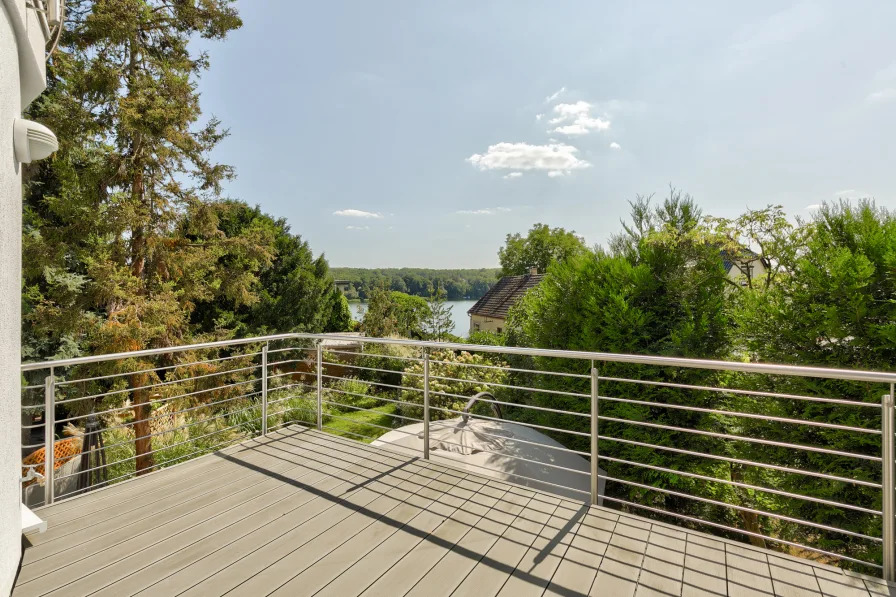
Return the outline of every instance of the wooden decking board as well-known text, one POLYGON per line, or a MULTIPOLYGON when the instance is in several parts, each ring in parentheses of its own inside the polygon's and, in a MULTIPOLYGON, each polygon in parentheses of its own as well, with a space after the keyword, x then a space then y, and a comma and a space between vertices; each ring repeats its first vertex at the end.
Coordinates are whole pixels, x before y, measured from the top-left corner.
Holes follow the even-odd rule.
POLYGON ((74 498, 65 500, 51 506, 44 506, 38 509, 49 523, 56 524, 67 520, 71 517, 80 517, 99 512, 108 507, 119 505, 130 497, 137 495, 168 492, 172 486, 196 477, 214 474, 219 466, 226 465, 226 461, 216 458, 221 454, 234 454, 253 451, 257 446, 263 443, 274 444, 274 440, 257 438, 232 446, 227 447, 214 453, 173 466, 164 468, 144 476, 136 476, 124 483, 117 483, 77 497, 91 497, 90 501, 74 498))
MULTIPOLYGON (((146 568, 157 562, 229 527, 258 512, 270 516, 271 510, 290 509, 287 499, 293 500, 301 490, 287 483, 274 482, 274 490, 261 493, 254 498, 246 500, 238 508, 217 512, 199 524, 183 531, 190 533, 186 541, 178 533, 110 566, 106 566, 99 577, 108 585, 113 585, 106 592, 111 595, 131 594, 158 580, 158 570, 153 570, 150 575, 139 574, 146 568), (140 587, 135 590, 125 587, 140 587)), ((287 478, 311 485, 327 478, 346 462, 323 456, 318 463, 303 461, 308 467, 298 467, 283 475, 287 478)), ((99 587, 100 579, 90 580, 93 590, 99 587)), ((78 583, 73 583, 65 588, 79 592, 78 583)), ((298 451, 295 456, 303 456, 298 451)))
POLYGON ((519 513, 523 511, 531 498, 508 490, 478 522, 475 527, 469 530, 451 549, 446 551, 438 562, 406 594, 410 596, 421 597, 431 596, 435 597, 451 595, 457 586, 461 584, 468 574, 478 563, 509 527, 519 513))
POLYGON ((727 595, 727 578, 725 562, 725 547, 724 543, 694 535, 688 535, 686 547, 683 582, 683 593, 691 594, 700 597, 715 597, 727 595))
MULTIPOLYGON (((24 590, 23 595, 43 595, 45 587, 56 585, 63 579, 70 583, 88 572, 95 566, 102 566, 104 571, 113 563, 142 552, 156 543, 188 531, 194 526, 200 524, 218 513, 241 507, 249 500, 264 493, 277 489, 281 485, 277 480, 253 473, 242 476, 237 482, 223 486, 218 490, 191 501, 182 509, 168 508, 158 515, 142 518, 137 522, 110 533, 104 533, 95 538, 86 537, 82 545, 91 550, 87 556, 79 549, 71 549, 39 560, 28 566, 23 566, 20 583, 24 590)), ((283 471, 284 477, 294 470, 301 475, 311 471, 298 464, 299 460, 281 458, 276 464, 264 463, 271 471, 283 471)))
MULTIPOLYGON (((122 541, 139 532, 148 525, 155 527, 176 519, 263 481, 243 464, 232 474, 218 481, 218 486, 212 485, 209 491, 195 495, 190 499, 185 499, 181 493, 170 495, 156 501, 151 509, 145 509, 123 522, 115 518, 101 520, 76 535, 67 535, 56 541, 49 541, 29 548, 23 561, 23 570, 30 570, 32 565, 40 565, 40 574, 45 573, 48 568, 73 556, 72 546, 91 548, 94 544, 103 545, 107 548, 123 537, 122 541), (43 562, 57 556, 50 562, 43 562)), ((246 457, 243 463, 254 463, 274 471, 289 470, 302 464, 291 451, 280 450, 268 452, 261 446, 251 457, 246 457)))
POLYGON ((17 597, 102 597, 204 595, 427 596, 469 595, 505 597, 603 595, 615 597, 682 596, 896 597, 895 587, 872 578, 611 510, 587 505, 390 450, 374 447, 300 427, 290 427, 176 467, 39 510, 51 522, 47 533, 28 549, 13 595, 17 597))
MULTIPOLYGON (((414 537, 418 534, 426 535, 438 525, 438 516, 430 509, 444 493, 452 488, 454 484, 448 484, 437 478, 411 496, 403 503, 372 523, 349 540, 344 542, 335 549, 308 565, 303 562, 294 568, 298 573, 270 594, 280 596, 293 595, 300 591, 314 594, 323 589, 349 568, 377 549, 388 554, 390 542, 397 535, 401 538, 414 537)), ((381 567, 387 564, 380 559, 378 563, 381 567)), ((302 559, 290 556, 294 561, 302 559)), ((349 589, 358 589, 355 585, 349 589)))
POLYGON ((566 595, 587 595, 590 591, 617 522, 618 515, 603 511, 591 509, 581 521, 559 566, 546 590, 545 595, 557 596, 566 595))
MULTIPOLYGON (((240 533, 231 540, 218 545, 219 549, 215 550, 213 546, 206 546, 206 551, 216 551, 211 558, 203 559, 207 554, 199 554, 195 561, 203 560, 200 566, 184 567, 168 577, 159 577, 159 587, 153 587, 153 591, 162 594, 175 594, 198 583, 228 565, 239 560, 245 553, 251 553, 277 537, 332 505, 315 495, 312 506, 321 506, 315 510, 298 509, 289 513, 279 520, 266 524, 260 524, 254 529, 249 528, 248 532, 240 533)), ((334 477, 332 483, 322 484, 320 490, 338 495, 356 484, 363 477, 347 477, 339 484, 334 477)), ((175 561, 180 569, 180 558, 175 561)))
MULTIPOLYGON (((140 594, 178 595, 197 585, 256 550, 334 505, 312 493, 309 500, 303 501, 287 513, 266 523, 250 521, 248 525, 241 525, 233 529, 235 537, 215 539, 205 539, 185 554, 173 554, 175 558, 165 561, 160 570, 150 571, 150 575, 157 574, 155 582, 140 594)), ((334 476, 315 486, 319 490, 339 493, 356 483, 360 477, 356 475, 345 480, 334 476)))
POLYGON ((342 523, 363 508, 368 512, 382 514, 392 509, 415 490, 421 487, 421 481, 430 482, 430 477, 419 475, 414 478, 405 480, 377 479, 359 488, 350 485, 343 494, 336 494, 330 499, 323 495, 323 509, 320 513, 244 556, 212 578, 192 587, 183 595, 207 595, 212 586, 219 591, 230 591, 248 581, 261 571, 271 574, 280 569, 279 561, 314 541, 314 549, 325 550, 326 540, 333 540, 344 534, 349 539, 359 531, 356 525, 342 523))
MULTIPOLYGON (((203 475, 194 482, 187 478, 172 486, 168 486, 164 494, 153 492, 147 494, 134 496, 122 496, 123 502, 117 505, 110 502, 99 521, 95 512, 61 521, 57 519, 51 523, 56 531, 51 536, 37 535, 32 541, 33 553, 31 557, 44 556, 68 549, 72 541, 79 542, 83 540, 83 531, 89 528, 91 536, 99 536, 104 528, 117 529, 123 527, 119 519, 135 512, 147 512, 148 506, 152 506, 150 511, 154 516, 168 508, 175 508, 196 498, 221 489, 222 483, 232 483, 250 474, 245 468, 233 462, 222 460, 223 466, 212 467, 216 474, 210 475, 203 475), (70 537, 76 533, 77 537, 70 537)), ((247 456, 246 460, 264 462, 288 456, 289 452, 281 449, 278 453, 265 452, 266 447, 260 447, 247 456)), ((129 517, 130 525, 140 518, 129 517)))
POLYGON ((361 594, 365 597, 388 597, 405 594, 443 558, 471 529, 475 528, 498 502, 502 496, 492 497, 476 493, 430 535, 389 570, 384 572, 361 594))

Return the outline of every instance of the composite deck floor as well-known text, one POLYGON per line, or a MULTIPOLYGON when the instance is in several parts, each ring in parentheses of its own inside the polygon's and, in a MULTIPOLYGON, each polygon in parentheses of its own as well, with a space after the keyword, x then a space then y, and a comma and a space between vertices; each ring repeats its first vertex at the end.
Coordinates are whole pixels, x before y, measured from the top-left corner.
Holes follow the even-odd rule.
POLYGON ((163 471, 39 510, 49 526, 47 533, 30 536, 13 596, 202 596, 225 595, 266 596, 485 596, 588 595, 815 596, 856 597, 891 595, 891 587, 871 579, 640 518, 503 483, 477 475, 296 426, 163 471))

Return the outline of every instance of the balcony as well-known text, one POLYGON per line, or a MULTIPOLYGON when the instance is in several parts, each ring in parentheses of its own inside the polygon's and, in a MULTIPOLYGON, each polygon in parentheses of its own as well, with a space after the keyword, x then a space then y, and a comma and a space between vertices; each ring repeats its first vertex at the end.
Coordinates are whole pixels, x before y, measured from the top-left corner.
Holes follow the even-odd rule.
POLYGON ((364 338, 351 346, 329 337, 297 334, 24 365, 23 457, 44 480, 25 485, 22 496, 49 525, 45 533, 29 535, 14 595, 663 595, 896 595, 896 586, 885 581, 892 552, 892 472, 893 403, 878 391, 894 382, 892 374, 495 347, 466 346, 364 338), (756 419, 756 413, 732 411, 723 396, 749 396, 771 401, 775 415, 760 415, 763 426, 708 430, 704 420, 675 431, 707 438, 706 452, 632 439, 619 431, 635 425, 657 433, 673 426, 663 419, 624 419, 609 406, 656 398, 620 387, 669 389, 664 405, 698 415, 756 419), (781 391, 789 378, 832 379, 858 385, 878 402, 736 387, 725 377, 725 387, 669 381, 684 369, 769 378, 781 391), (665 452, 774 471, 782 486, 755 486, 748 480, 667 468, 657 454, 665 452), (776 502, 736 500, 724 492, 709 498, 703 488, 735 487, 818 505, 831 522, 796 518, 776 502), (802 426, 857 437, 854 453, 819 445, 786 443, 783 433, 802 426), (786 464, 773 456, 751 462, 722 448, 734 442, 812 453, 814 469, 793 458, 786 464), (792 490, 787 475, 862 489, 851 503, 792 490), (494 435, 493 451, 476 461, 451 445, 469 446, 460 433, 438 435, 446 426, 478 423, 479 440, 494 435), (843 423, 791 419, 777 407, 797 401, 849 413, 843 423), (660 479, 652 486, 637 471, 677 474, 695 481, 692 496, 660 479), (855 478, 836 477, 816 468, 826 459, 856 458, 855 478), (79 453, 62 452, 68 440, 42 431, 72 424, 79 453), (753 514, 756 526, 724 524, 717 511, 753 514), (644 368, 643 374, 623 379, 606 373, 615 362, 644 368), (621 457, 612 445, 637 443, 639 460, 621 457), (565 427, 550 427, 532 413, 549 413, 565 427), (552 437, 543 441, 513 431, 520 426, 552 437), (708 408, 700 395, 718 396, 718 408, 708 408), (689 503, 700 503, 708 518, 697 518, 689 503), (492 356, 490 361, 454 357, 466 353, 492 356), (585 469, 569 463, 580 457, 585 469))

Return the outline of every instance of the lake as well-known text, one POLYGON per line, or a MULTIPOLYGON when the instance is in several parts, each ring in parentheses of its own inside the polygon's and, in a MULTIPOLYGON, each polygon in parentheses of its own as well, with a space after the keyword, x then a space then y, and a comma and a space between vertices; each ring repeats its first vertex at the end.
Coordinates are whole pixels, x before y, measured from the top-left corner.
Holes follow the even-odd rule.
MULTIPOLYGON (((469 330, 469 318, 467 311, 478 301, 472 300, 455 300, 446 302, 451 308, 451 318, 454 323, 453 333, 458 336, 467 337, 469 330)), ((360 321, 367 308, 367 302, 350 302, 350 308, 353 320, 360 321)))

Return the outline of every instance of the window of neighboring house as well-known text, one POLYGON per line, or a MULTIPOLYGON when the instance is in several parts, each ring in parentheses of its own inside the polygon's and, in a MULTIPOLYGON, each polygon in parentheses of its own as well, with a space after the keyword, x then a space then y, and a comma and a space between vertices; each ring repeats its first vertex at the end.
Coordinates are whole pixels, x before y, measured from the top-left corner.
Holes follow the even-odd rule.
POLYGON ((480 330, 480 323, 474 323, 474 330, 480 330))
POLYGON ((502 327, 498 327, 497 329, 497 333, 502 333, 502 327))

